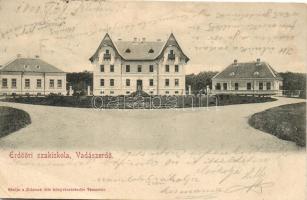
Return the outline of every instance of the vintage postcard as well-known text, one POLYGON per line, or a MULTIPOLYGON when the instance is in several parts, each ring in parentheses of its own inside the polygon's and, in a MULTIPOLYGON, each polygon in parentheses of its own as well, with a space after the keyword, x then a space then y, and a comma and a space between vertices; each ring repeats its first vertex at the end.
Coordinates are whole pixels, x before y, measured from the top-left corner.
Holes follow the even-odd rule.
POLYGON ((276 200, 303 200, 306 196, 306 119, 307 9, 306 4, 283 3, 232 3, 144 1, 72 0, 0 0, 0 198, 75 199, 159 199, 276 200))

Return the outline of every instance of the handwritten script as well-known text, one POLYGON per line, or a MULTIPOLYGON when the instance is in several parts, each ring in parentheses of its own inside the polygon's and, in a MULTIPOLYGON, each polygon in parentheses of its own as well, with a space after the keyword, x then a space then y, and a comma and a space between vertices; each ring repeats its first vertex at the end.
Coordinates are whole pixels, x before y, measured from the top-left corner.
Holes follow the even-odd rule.
MULTIPOLYGON (((47 167, 52 170, 47 173, 51 173, 58 171, 65 180, 69 180, 81 187, 92 186, 106 188, 105 192, 109 192, 114 186, 129 189, 133 188, 144 188, 145 191, 150 192, 161 198, 199 199, 230 198, 237 195, 256 196, 260 198, 274 190, 278 189, 278 184, 275 174, 281 169, 277 166, 284 161, 290 155, 280 154, 255 154, 239 152, 235 153, 231 153, 225 152, 217 154, 207 151, 185 151, 187 150, 175 151, 162 149, 155 151, 144 151, 112 152, 114 158, 110 159, 85 159, 51 160, 34 159, 30 160, 14 159, 10 161, 12 167, 16 166, 33 167, 37 170, 42 170, 47 167), (77 177, 73 176, 69 176, 71 167, 73 167, 75 173, 79 174, 77 177), (82 181, 78 177, 83 176, 82 181)), ((39 186, 30 184, 31 187, 36 188, 39 186)))

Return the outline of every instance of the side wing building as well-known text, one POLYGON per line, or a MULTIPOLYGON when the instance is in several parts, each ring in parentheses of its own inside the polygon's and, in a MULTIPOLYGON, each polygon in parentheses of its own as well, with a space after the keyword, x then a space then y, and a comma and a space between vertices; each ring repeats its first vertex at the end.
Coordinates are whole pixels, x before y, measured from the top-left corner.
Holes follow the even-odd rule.
POLYGON ((268 63, 260 61, 258 58, 256 62, 250 62, 238 63, 236 59, 235 61, 226 68, 212 78, 212 94, 218 94, 255 95, 272 95, 279 94, 281 90, 282 84, 282 79, 280 76, 268 63))
POLYGON ((52 65, 42 60, 38 57, 32 58, 23 58, 19 56, 18 57, 0 68, 0 95, 47 95, 52 93, 57 94, 66 95, 66 73, 52 65))

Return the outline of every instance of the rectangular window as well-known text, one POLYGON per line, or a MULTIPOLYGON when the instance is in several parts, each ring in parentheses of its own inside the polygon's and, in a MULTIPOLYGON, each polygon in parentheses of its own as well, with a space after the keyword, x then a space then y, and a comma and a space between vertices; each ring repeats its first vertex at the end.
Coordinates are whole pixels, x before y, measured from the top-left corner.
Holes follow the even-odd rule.
POLYGON ((239 88, 239 83, 235 83, 235 90, 238 90, 239 88))
POLYGON ((179 65, 175 65, 175 72, 179 72, 179 65))
POLYGON ((223 83, 223 90, 227 90, 227 83, 223 83))
POLYGON ((30 88, 30 79, 25 79, 25 88, 30 88))
POLYGON ((179 92, 177 91, 175 91, 175 94, 179 94, 179 92))
POLYGON ((104 79, 100 79, 100 86, 104 86, 104 79))
POLYGON ((37 79, 36 87, 39 88, 43 87, 42 86, 42 80, 41 79, 37 79))
POLYGON ((2 86, 3 88, 7 88, 8 87, 7 78, 3 78, 2 81, 2 86))
POLYGON ((111 55, 109 51, 110 50, 106 50, 104 56, 103 55, 104 60, 111 60, 111 55))
POLYGON ((165 65, 165 72, 169 72, 169 65, 165 65))
POLYGON ((126 79, 126 86, 130 86, 130 79, 126 79))
POLYGON ((126 94, 130 94, 130 91, 126 91, 126 94))
POLYGON ((171 51, 170 49, 170 53, 168 55, 168 59, 171 60, 175 60, 175 55, 172 49, 171 51))
POLYGON ((54 80, 52 78, 49 83, 49 87, 52 88, 54 88, 54 80))
POLYGON ((110 65, 110 72, 114 72, 114 65, 110 65))
POLYGON ((169 91, 165 91, 165 94, 169 94, 169 91))
POLYGON ((130 72, 130 65, 126 65, 126 72, 130 72))
POLYGON ((247 90, 251 90, 251 83, 247 83, 247 90))
POLYGON ((153 79, 149 79, 149 84, 150 86, 154 86, 154 80, 153 79))
POLYGON ((165 86, 169 86, 169 79, 165 79, 165 86))
POLYGON ((222 84, 218 83, 216 85, 216 90, 220 90, 221 89, 221 85, 222 84))
POLYGON ((179 79, 175 79, 175 86, 179 86, 179 79))
POLYGON ((58 88, 62 88, 62 80, 57 80, 57 86, 58 88))
POLYGON ((12 79, 11 82, 12 88, 16 88, 17 86, 17 80, 16 79, 12 79))
POLYGON ((114 86, 114 79, 110 79, 110 86, 114 86))
POLYGON ((100 65, 100 72, 104 72, 104 65, 100 65))
POLYGON ((138 72, 142 72, 142 66, 140 65, 138 65, 138 72))
POLYGON ((259 90, 263 90, 263 82, 259 82, 259 90))
POLYGON ((267 90, 271 90, 271 82, 267 82, 266 87, 267 85, 267 90))
POLYGON ((154 66, 153 65, 149 65, 149 72, 154 72, 154 66))
POLYGON ((114 91, 110 91, 110 94, 114 94, 114 91))

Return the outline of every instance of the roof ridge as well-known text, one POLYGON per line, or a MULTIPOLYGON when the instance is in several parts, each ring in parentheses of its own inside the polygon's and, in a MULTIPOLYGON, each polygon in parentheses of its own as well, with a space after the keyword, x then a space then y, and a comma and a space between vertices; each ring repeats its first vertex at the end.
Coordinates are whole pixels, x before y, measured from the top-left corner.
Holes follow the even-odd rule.
POLYGON ((152 40, 140 41, 126 40, 118 40, 116 41, 115 42, 115 43, 120 42, 130 42, 134 43, 132 42, 137 43, 149 43, 150 42, 161 43, 166 42, 161 40, 161 41, 152 40))
POLYGON ((2 69, 0 69, 1 70, 2 70, 8 65, 18 59, 16 56, 14 59, 12 59, 3 65, 2 64, 2 69))
POLYGON ((20 72, 24 72, 28 71, 35 72, 57 73, 65 73, 64 71, 45 61, 40 58, 32 58, 22 57, 18 57, 5 64, 4 67, 1 68, 1 71, 6 72, 4 71, 20 72), (29 66, 29 70, 25 70, 24 67, 25 65, 29 66), (35 66, 40 66, 39 68, 35 69, 35 66))
POLYGON ((107 33, 102 40, 99 45, 95 52, 89 59, 92 63, 96 57, 97 59, 98 53, 98 52, 101 48, 106 38, 109 40, 110 44, 107 44, 113 46, 116 53, 124 60, 155 60, 160 58, 162 54, 163 51, 165 50, 166 46, 169 42, 175 42, 175 43, 177 47, 181 52, 186 59, 187 62, 190 59, 185 55, 176 39, 172 32, 166 41, 122 41, 124 40, 114 41, 112 40, 108 33, 107 33), (128 58, 123 55, 126 55, 122 52, 120 51, 123 49, 119 48, 121 43, 132 43, 130 44, 134 43, 139 45, 142 46, 142 44, 148 44, 152 43, 152 44, 156 43, 157 44, 161 44, 161 48, 160 46, 159 49, 156 49, 158 53, 149 58, 148 57, 140 58, 128 58), (174 39, 171 41, 172 37, 174 39))
POLYGON ((276 75, 273 71, 273 70, 270 65, 266 63, 267 68, 268 68, 274 77, 276 77, 276 75))
POLYGON ((272 66, 268 63, 264 61, 258 62, 253 61, 251 62, 243 62, 235 64, 233 62, 215 76, 213 78, 219 79, 230 78, 254 78, 255 72, 259 72, 260 74, 259 78, 274 78, 274 79, 278 78, 278 72, 274 70, 272 66), (237 76, 231 76, 232 72, 237 76))

